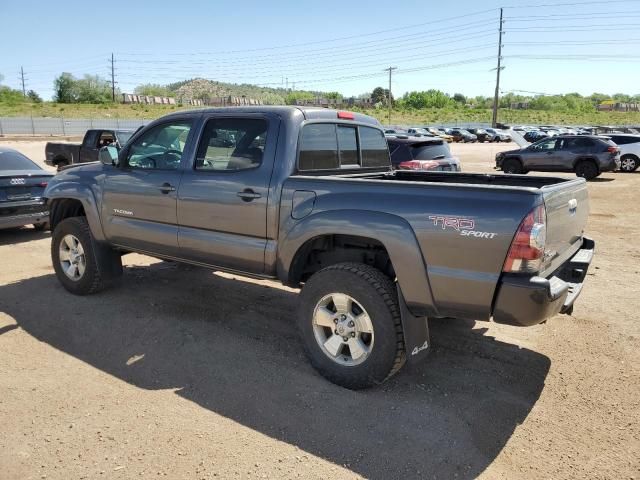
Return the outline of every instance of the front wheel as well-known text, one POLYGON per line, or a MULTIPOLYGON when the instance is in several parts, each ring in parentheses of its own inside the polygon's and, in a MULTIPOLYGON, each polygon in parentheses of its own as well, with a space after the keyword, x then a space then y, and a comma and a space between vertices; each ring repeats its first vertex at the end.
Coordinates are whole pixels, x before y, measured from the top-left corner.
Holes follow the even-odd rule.
POLYGON ((312 365, 331 382, 349 389, 363 389, 383 382, 401 368, 405 360, 404 342, 396 289, 390 279, 377 269, 363 264, 353 263, 342 263, 327 267, 313 275, 306 283, 301 294, 299 311, 297 320, 304 347, 312 365))
POLYGON ((118 276, 122 274, 122 267, 120 255, 107 246, 100 244, 93 239, 89 226, 85 217, 73 217, 62 220, 55 228, 52 237, 51 254, 53 265, 57 278, 66 290, 77 295, 85 295, 95 293, 107 287, 118 276))
POLYGON ((511 174, 523 174, 523 168, 521 163, 518 159, 509 158, 502 161, 502 169, 504 173, 511 174))

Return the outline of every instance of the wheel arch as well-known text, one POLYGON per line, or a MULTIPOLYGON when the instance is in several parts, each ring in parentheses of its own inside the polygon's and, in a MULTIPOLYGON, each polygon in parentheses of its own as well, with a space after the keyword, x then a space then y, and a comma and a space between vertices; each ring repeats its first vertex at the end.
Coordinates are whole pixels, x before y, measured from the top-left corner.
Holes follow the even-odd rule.
POLYGON ((105 240, 98 209, 94 194, 89 188, 77 184, 63 183, 58 183, 46 191, 47 203, 49 208, 50 228, 53 231, 58 223, 66 218, 77 216, 85 216, 93 235, 96 240, 101 241, 105 240))
POLYGON ((377 212, 354 210, 341 210, 314 214, 296 223, 281 239, 278 250, 277 271, 279 279, 288 286, 299 287, 307 275, 332 264, 347 261, 359 261, 352 254, 362 255, 363 251, 373 253, 374 267, 376 258, 387 256, 390 266, 409 309, 417 316, 437 316, 437 311, 434 303, 426 267, 420 246, 410 225, 403 219, 394 215, 377 212), (326 251, 333 252, 324 256, 328 263, 321 262, 309 268, 309 262, 320 246, 320 252, 326 251), (365 248, 360 250, 352 244, 344 245, 343 240, 350 242, 361 242, 365 248), (333 247, 338 246, 337 254, 335 249, 322 250, 327 245, 333 247))

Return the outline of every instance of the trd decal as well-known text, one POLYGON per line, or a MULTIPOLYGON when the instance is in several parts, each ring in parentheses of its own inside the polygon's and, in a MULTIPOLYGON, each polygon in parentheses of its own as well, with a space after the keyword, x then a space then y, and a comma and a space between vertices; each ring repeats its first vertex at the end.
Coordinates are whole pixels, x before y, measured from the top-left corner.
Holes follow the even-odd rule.
POLYGON ((473 219, 456 217, 438 216, 429 216, 428 218, 433 221, 433 225, 436 226, 440 225, 443 230, 452 229, 458 232, 462 236, 466 236, 480 238, 486 238, 490 239, 494 238, 497 234, 492 232, 483 232, 475 230, 475 222, 473 219))

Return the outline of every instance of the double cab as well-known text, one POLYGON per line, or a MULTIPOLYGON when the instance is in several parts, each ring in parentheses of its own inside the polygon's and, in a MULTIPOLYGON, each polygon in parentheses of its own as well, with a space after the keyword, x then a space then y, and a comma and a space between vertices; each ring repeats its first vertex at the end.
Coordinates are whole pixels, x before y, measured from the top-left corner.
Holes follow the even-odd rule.
POLYGON ((531 326, 560 313, 571 313, 592 259, 595 243, 583 234, 590 206, 585 179, 392 170, 384 132, 378 121, 366 115, 319 108, 257 106, 177 112, 161 118, 139 130, 119 152, 110 146, 101 151, 101 162, 63 170, 50 183, 45 193, 51 213, 53 267, 60 282, 69 292, 83 296, 129 280, 122 278, 121 256, 133 252, 259 278, 272 279, 300 289, 299 311, 293 315, 310 361, 321 374, 337 384, 354 389, 379 384, 399 370, 406 361, 418 361, 429 351, 428 317, 455 317, 531 326))

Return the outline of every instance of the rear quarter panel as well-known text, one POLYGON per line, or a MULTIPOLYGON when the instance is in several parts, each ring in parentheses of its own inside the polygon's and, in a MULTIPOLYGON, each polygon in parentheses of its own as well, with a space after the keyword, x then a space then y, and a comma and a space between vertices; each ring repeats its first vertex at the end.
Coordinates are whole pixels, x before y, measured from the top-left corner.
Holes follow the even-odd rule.
POLYGON ((408 304, 416 308, 423 308, 435 316, 452 316, 475 319, 488 319, 491 313, 493 298, 507 252, 515 232, 522 219, 543 198, 533 189, 514 189, 496 186, 491 187, 395 181, 295 176, 286 181, 282 194, 279 249, 283 252, 279 259, 279 276, 286 275, 290 253, 302 245, 303 238, 330 233, 341 234, 341 230, 371 232, 385 245, 393 263, 401 287, 408 304), (316 195, 313 211, 306 217, 297 221, 291 215, 293 193, 297 190, 315 191, 316 195), (387 228, 390 223, 406 226, 401 240, 397 238, 398 232, 390 233, 387 228), (312 217, 321 215, 324 221, 313 224, 312 217), (427 271, 426 282, 420 283, 420 273, 427 271), (294 233, 305 228, 304 235, 294 233))

